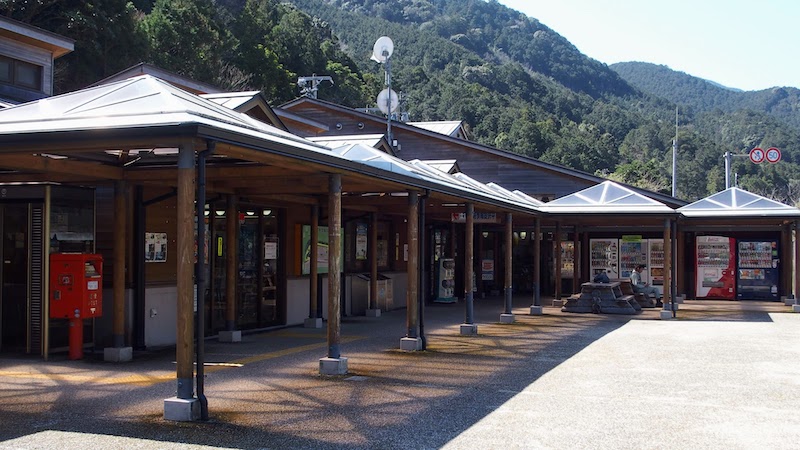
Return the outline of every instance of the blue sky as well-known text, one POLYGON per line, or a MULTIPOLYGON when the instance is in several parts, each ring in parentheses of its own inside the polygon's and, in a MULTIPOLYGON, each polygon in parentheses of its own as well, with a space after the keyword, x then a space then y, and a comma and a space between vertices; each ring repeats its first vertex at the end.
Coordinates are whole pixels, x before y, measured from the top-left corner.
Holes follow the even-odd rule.
POLYGON ((642 0, 497 0, 503 4, 535 18, 567 39, 585 55, 607 64, 629 61, 641 61, 664 65, 676 70, 730 87, 745 90, 758 90, 778 86, 800 87, 800 1, 794 0, 678 0, 664 1, 642 0))

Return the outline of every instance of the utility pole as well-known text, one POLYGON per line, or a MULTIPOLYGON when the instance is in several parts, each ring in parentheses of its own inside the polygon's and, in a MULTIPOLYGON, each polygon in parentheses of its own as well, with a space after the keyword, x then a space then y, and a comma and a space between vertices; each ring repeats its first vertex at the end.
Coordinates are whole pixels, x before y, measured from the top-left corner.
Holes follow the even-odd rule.
POLYGON ((673 141, 672 164, 672 197, 676 197, 677 191, 677 161, 678 139, 678 106, 676 106, 675 117, 675 137, 673 141))

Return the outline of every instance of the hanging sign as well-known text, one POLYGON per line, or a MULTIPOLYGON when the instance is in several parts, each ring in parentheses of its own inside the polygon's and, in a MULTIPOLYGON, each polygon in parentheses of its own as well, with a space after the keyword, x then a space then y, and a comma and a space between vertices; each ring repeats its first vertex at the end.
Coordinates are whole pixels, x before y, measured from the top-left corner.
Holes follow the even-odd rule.
MULTIPOLYGON (((498 223, 498 219, 496 213, 482 212, 473 212, 473 223, 498 223)), ((466 213, 451 213, 451 221, 455 223, 466 223, 466 213)))
POLYGON ((760 148, 757 147, 752 149, 749 153, 749 157, 752 163, 759 164, 764 161, 765 157, 765 152, 760 148))

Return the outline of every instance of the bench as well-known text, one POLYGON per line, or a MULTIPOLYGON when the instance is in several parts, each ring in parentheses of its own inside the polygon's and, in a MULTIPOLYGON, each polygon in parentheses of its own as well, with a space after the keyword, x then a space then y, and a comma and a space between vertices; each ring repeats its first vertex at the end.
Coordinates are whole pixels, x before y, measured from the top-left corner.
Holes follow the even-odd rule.
POLYGON ((651 299, 643 293, 634 291, 633 286, 630 279, 615 279, 611 281, 620 282, 620 288, 623 294, 628 295, 633 295, 638 305, 644 308, 654 308, 656 305, 655 299, 651 299))

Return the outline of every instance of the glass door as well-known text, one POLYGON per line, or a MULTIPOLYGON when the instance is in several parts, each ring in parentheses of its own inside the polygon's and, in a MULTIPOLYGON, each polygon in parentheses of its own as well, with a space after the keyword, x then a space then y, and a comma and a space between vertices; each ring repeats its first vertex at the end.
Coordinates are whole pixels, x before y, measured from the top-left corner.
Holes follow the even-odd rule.
POLYGON ((2 292, 0 296, 0 350, 4 351, 19 352, 27 351, 28 324, 29 258, 29 228, 28 224, 29 208, 29 203, 0 205, 0 231, 3 237, 2 247, 0 247, 0 261, 2 261, 2 271, 0 275, 2 279, 2 292))

